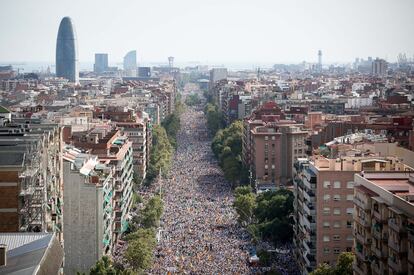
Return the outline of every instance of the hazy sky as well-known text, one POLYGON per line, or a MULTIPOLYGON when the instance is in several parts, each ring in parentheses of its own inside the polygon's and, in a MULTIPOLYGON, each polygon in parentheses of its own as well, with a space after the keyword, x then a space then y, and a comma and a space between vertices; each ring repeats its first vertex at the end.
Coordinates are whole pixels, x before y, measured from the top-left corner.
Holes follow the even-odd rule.
POLYGON ((410 58, 414 53, 414 0, 253 0, 60 0, 0 0, 0 61, 40 61, 53 62, 55 58, 56 37, 61 17, 70 16, 73 20, 77 31, 79 60, 85 62, 93 61, 95 52, 109 52, 110 63, 121 61, 127 51, 137 49, 140 62, 166 61, 167 56, 175 56, 177 62, 190 61, 213 62, 298 62, 303 61, 316 62, 318 48, 323 50, 323 60, 327 62, 344 61, 352 61, 356 57, 378 56, 394 62, 398 53, 406 52, 410 58))

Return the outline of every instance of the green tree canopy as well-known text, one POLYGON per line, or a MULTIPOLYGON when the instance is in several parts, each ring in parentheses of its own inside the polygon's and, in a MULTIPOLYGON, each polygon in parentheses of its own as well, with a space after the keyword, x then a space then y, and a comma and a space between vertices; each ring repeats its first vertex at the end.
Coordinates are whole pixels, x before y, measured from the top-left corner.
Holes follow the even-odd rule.
POLYGON ((158 125, 154 125, 152 133, 152 148, 151 152, 150 161, 147 173, 147 181, 151 182, 158 174, 161 168, 161 170, 164 174, 168 172, 171 164, 171 160, 173 153, 173 148, 171 145, 166 132, 164 128, 158 125))
POLYGON ((241 223, 251 224, 252 220, 256 202, 255 201, 255 197, 253 193, 248 193, 250 194, 242 194, 237 196, 234 201, 233 205, 238 215, 238 221, 241 223))
POLYGON ((125 256, 128 262, 134 270, 139 271, 147 269, 151 267, 153 259, 153 255, 152 251, 154 247, 153 247, 151 242, 147 240, 142 238, 138 238, 128 243, 128 247, 126 251, 125 256))
POLYGON ((314 270, 311 274, 312 275, 351 275, 353 274, 353 270, 352 265, 355 257, 353 253, 351 252, 342 252, 338 257, 337 263, 335 267, 332 267, 325 263, 318 266, 318 268, 314 270))

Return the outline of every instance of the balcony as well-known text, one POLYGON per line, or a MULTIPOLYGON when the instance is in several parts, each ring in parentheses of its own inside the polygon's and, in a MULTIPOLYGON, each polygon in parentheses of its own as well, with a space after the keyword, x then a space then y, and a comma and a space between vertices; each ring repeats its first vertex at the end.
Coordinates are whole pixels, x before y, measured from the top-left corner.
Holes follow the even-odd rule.
POLYGON ((311 230, 316 228, 316 225, 315 220, 314 222, 311 218, 310 220, 305 214, 303 217, 303 222, 304 226, 311 230))
POLYGON ((388 246, 394 250, 398 253, 400 254, 405 253, 407 253, 407 242, 405 241, 401 241, 401 240, 397 242, 394 241, 390 238, 388 241, 388 246))
POLYGON ((409 261, 414 264, 414 248, 412 245, 410 249, 410 247, 408 247, 408 261, 409 261))
POLYGON ((357 242, 356 244, 355 253, 358 259, 362 261, 367 261, 369 260, 369 256, 367 252, 367 249, 362 247, 364 246, 357 242))
POLYGON ((314 268, 316 267, 316 263, 315 256, 307 254, 308 255, 304 255, 303 258, 305 261, 306 266, 309 267, 314 268))
POLYGON ((373 246, 371 249, 374 254, 380 259, 386 259, 388 256, 388 251, 386 247, 381 249, 382 248, 378 248, 373 246))
POLYGON ((390 218, 388 221, 388 227, 399 233, 407 233, 406 228, 402 223, 397 221, 398 220, 394 218, 390 218))
POLYGON ((385 211, 377 210, 373 210, 372 213, 373 211, 373 215, 377 220, 378 222, 382 223, 386 223, 387 221, 387 214, 385 214, 385 211))
POLYGON ((392 259, 391 257, 389 258, 388 259, 388 265, 391 269, 395 271, 395 273, 402 274, 407 274, 408 268, 407 261, 401 261, 401 259, 392 259))
POLYGON ((375 221, 373 221, 373 224, 371 232, 372 235, 375 239, 383 241, 388 241, 388 232, 386 225, 384 225, 375 221))
POLYGON ((372 242, 371 236, 370 235, 367 230, 366 232, 365 230, 365 234, 361 234, 354 230, 354 236, 358 241, 364 245, 370 245, 372 242))
POLYGON ((364 210, 370 210, 370 205, 366 202, 363 201, 356 197, 354 197, 353 201, 355 205, 364 210))
POLYGON ((363 219, 357 215, 357 212, 354 212, 353 216, 355 221, 357 222, 361 225, 367 228, 370 228, 371 224, 371 220, 370 220, 368 215, 365 216, 365 219, 363 219))
POLYGON ((373 274, 386 274, 388 273, 388 269, 386 264, 385 264, 381 261, 374 261, 372 262, 371 263, 371 268, 373 272, 373 274))
POLYGON ((361 267, 354 261, 352 265, 353 266, 354 274, 361 275, 367 275, 362 268, 363 267, 361 267))
POLYGON ((412 241, 414 241, 414 224, 411 223, 407 225, 406 228, 406 229, 408 233, 408 239, 412 241))
POLYGON ((304 203, 303 206, 304 212, 308 215, 312 216, 316 215, 316 211, 314 206, 310 204, 306 203, 304 203))
POLYGON ((303 244, 304 248, 308 251, 308 254, 316 255, 316 249, 315 244, 309 241, 305 240, 303 240, 303 244))

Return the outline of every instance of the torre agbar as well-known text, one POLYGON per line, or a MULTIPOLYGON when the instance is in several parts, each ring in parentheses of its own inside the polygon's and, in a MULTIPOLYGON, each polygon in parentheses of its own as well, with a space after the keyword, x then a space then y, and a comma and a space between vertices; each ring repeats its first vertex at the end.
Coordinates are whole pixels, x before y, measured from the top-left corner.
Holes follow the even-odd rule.
POLYGON ((57 40, 56 51, 56 76, 65 78, 72 82, 78 83, 79 78, 78 65, 77 42, 75 29, 72 21, 70 17, 64 17, 61 22, 59 27, 57 40))

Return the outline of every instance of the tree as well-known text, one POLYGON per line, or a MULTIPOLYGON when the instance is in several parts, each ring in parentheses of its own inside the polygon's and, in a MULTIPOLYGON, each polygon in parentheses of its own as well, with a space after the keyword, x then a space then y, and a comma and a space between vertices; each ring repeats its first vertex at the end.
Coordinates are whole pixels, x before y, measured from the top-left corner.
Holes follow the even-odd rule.
POLYGON ((168 138, 172 146, 175 148, 177 147, 176 137, 178 132, 180 128, 180 119, 179 115, 175 112, 174 113, 170 115, 165 118, 161 125, 165 130, 168 138))
POLYGON ((216 135, 217 131, 223 127, 223 118, 222 114, 218 110, 217 106, 210 103, 208 103, 205 108, 205 113, 207 120, 207 127, 212 135, 216 135))
MULTIPOLYGON (((136 273, 129 269, 120 269, 116 268, 111 260, 107 256, 103 256, 100 260, 97 261, 93 267, 91 267, 89 274, 92 275, 132 275, 136 274, 136 273)), ((77 272, 78 275, 82 274, 78 272, 77 272)))
POLYGON ((139 238, 129 242, 125 255, 128 262, 134 270, 139 271, 147 269, 151 267, 153 259, 153 252, 152 254, 153 247, 149 241, 142 238, 139 238))
POLYGON ((344 252, 339 255, 337 263, 335 269, 335 274, 340 275, 351 275, 353 274, 353 270, 352 265, 355 258, 354 254, 351 252, 344 252))
POLYGON ((94 266, 90 269, 90 275, 97 275, 116 274, 116 271, 112 264, 111 260, 106 256, 104 256, 99 260, 98 260, 94 266))
POLYGON ((310 273, 312 275, 333 275, 335 274, 333 268, 327 264, 325 263, 321 264, 320 264, 317 269, 310 273))
POLYGON ((186 98, 185 103, 185 104, 189 106, 193 106, 199 104, 200 104, 201 100, 202 99, 200 99, 198 94, 191 94, 186 98))
POLYGON ((318 266, 319 267, 310 274, 312 275, 352 275, 353 271, 352 264, 354 260, 354 254, 351 252, 342 252, 338 257, 337 263, 335 267, 332 267, 325 263, 318 266))
POLYGON ((171 164, 171 160, 173 152, 173 148, 171 145, 166 132, 164 128, 156 124, 153 129, 153 135, 152 142, 153 144, 151 152, 150 161, 147 173, 147 184, 153 181, 157 176, 160 170, 165 174, 167 173, 169 169, 171 164))
POLYGON ((255 197, 253 193, 248 193, 250 194, 246 194, 237 196, 233 204, 234 207, 238 215, 238 220, 240 223, 244 223, 249 224, 252 222, 253 214, 255 207, 255 197))
POLYGON ((242 139, 243 129, 243 125, 241 121, 235 121, 228 127, 222 130, 218 130, 213 140, 212 144, 212 148, 213 152, 218 159, 219 163, 222 168, 226 178, 235 185, 235 184, 244 183, 248 182, 248 171, 243 171, 244 167, 242 166, 241 155, 242 139))
POLYGON ((139 218, 141 225, 145 228, 158 227, 161 216, 163 211, 163 203, 160 197, 158 196, 154 196, 149 200, 144 208, 141 212, 140 219, 139 218))
POLYGON ((252 193, 252 189, 251 186, 240 186, 236 188, 234 192, 235 193, 235 197, 239 196, 240 195, 244 195, 252 193))

